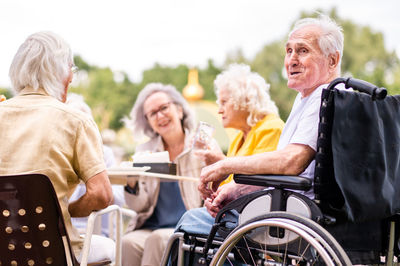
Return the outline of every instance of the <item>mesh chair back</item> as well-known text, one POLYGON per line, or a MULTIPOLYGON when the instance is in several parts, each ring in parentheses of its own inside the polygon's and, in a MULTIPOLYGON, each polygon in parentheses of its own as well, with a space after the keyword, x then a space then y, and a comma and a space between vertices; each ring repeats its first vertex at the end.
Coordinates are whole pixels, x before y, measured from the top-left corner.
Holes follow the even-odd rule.
POLYGON ((0 176, 0 265, 76 265, 75 257, 72 254, 61 211, 54 188, 48 177, 40 174, 30 174, 26 175, 0 176))

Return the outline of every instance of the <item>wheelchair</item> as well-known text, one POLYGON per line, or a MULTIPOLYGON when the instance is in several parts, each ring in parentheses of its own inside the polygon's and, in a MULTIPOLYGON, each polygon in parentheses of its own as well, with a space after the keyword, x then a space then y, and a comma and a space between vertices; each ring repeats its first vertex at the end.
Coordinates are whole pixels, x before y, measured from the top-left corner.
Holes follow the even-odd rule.
POLYGON ((175 265, 351 265, 355 264, 374 265, 396 265, 399 260, 400 252, 398 247, 400 202, 400 133, 400 96, 386 96, 386 90, 364 81, 350 78, 337 78, 322 91, 314 181, 297 176, 247 175, 234 175, 235 183, 263 186, 267 188, 241 197, 225 206, 218 214, 209 235, 200 235, 177 232, 170 238, 167 249, 164 254, 162 265, 170 264, 175 265), (237 225, 233 230, 224 219, 229 211, 238 213, 237 225), (315 199, 311 200, 300 192, 314 189, 315 199), (339 83, 354 90, 339 90, 335 88, 339 83))

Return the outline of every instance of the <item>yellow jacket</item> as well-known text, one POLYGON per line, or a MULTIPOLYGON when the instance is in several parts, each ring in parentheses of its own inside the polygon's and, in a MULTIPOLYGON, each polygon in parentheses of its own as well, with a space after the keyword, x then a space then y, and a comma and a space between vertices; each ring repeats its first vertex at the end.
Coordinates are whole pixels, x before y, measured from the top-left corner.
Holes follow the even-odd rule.
MULTIPOLYGON (((243 143, 243 132, 239 131, 230 145, 228 150, 227 157, 240 156, 247 156, 260 153, 272 151, 276 150, 279 140, 282 131, 284 126, 284 122, 280 119, 278 115, 274 114, 269 114, 252 127, 246 138, 243 143)), ((234 178, 232 174, 220 184, 222 185, 228 183, 234 178)))

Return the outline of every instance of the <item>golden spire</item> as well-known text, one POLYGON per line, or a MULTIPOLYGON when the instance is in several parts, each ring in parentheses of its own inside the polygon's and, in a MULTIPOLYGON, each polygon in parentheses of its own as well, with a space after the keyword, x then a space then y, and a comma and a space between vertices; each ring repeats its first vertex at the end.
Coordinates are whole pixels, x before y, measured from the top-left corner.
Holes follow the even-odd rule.
POLYGON ((204 95, 204 90, 200 84, 199 85, 198 77, 198 73, 197 69, 190 69, 188 75, 188 83, 183 89, 183 95, 187 100, 192 101, 200 100, 204 95))

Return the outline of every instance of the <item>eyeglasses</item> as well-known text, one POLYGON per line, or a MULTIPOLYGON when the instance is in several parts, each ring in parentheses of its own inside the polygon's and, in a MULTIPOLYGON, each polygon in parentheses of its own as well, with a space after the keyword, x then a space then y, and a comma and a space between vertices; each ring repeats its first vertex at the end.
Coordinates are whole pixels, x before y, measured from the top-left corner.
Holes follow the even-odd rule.
POLYGON ((170 109, 170 104, 174 102, 168 102, 162 105, 156 110, 151 111, 145 114, 145 117, 149 120, 155 120, 157 118, 157 114, 160 112, 164 115, 168 113, 169 113, 170 109))
POLYGON ((71 72, 75 74, 77 71, 78 73, 79 68, 75 65, 72 65, 71 68, 71 72))

